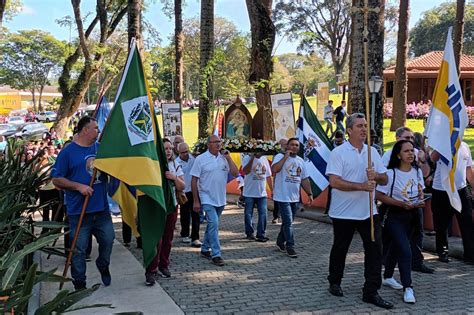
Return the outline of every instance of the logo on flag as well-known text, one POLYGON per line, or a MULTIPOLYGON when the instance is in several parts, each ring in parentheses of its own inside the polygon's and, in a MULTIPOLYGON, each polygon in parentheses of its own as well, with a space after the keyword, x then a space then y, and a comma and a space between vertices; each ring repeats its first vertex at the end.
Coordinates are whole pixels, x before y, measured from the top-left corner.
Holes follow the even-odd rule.
POLYGON ((128 101, 122 102, 122 109, 125 121, 127 127, 128 135, 130 142, 132 146, 143 143, 147 142, 154 141, 154 136, 153 132, 152 119, 150 111, 150 106, 148 103, 148 96, 141 96, 128 101))

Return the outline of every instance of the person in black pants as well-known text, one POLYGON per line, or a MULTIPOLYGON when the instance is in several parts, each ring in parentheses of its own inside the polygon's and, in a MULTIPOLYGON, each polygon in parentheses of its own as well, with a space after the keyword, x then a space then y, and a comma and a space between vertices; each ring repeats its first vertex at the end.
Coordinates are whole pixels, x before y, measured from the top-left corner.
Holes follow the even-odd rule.
POLYGON ((472 159, 470 149, 466 142, 462 142, 458 150, 458 156, 454 179, 455 179, 455 186, 459 195, 461 206, 458 212, 451 204, 448 195, 442 185, 441 178, 441 168, 445 167, 440 160, 440 156, 438 152, 434 151, 431 155, 432 161, 438 162, 433 181, 433 191, 432 208, 435 230, 436 228, 436 248, 438 256, 438 260, 442 262, 449 262, 448 249, 448 237, 447 239, 448 228, 452 221, 453 214, 456 216, 460 227, 464 251, 464 260, 470 264, 474 264, 474 228, 472 220, 472 198, 471 191, 467 185, 468 181, 472 188, 474 181, 472 170, 472 159))
POLYGON ((363 301, 387 309, 393 308, 393 304, 383 299, 377 292, 381 285, 382 251, 380 224, 373 198, 372 201, 374 209, 373 224, 375 240, 371 240, 371 222, 368 202, 369 192, 374 192, 376 184, 387 185, 387 177, 386 170, 376 149, 365 144, 367 132, 367 124, 364 114, 355 113, 347 118, 346 127, 350 139, 331 151, 326 171, 332 189, 329 215, 333 221, 334 239, 330 255, 329 268, 329 292, 335 296, 344 296, 341 286, 345 265, 345 259, 355 231, 359 231, 364 247, 364 272, 365 280, 362 297, 363 301), (372 166, 368 169, 367 158, 368 150, 371 150, 372 166))

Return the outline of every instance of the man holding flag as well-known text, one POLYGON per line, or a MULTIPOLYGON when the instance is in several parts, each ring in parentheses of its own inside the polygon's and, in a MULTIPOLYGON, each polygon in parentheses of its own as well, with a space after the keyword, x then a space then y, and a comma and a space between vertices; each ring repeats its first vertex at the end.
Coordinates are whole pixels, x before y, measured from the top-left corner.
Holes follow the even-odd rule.
POLYGON ((431 156, 432 160, 437 162, 436 171, 433 182, 433 200, 432 204, 436 230, 436 242, 439 261, 448 262, 447 233, 448 224, 451 220, 453 213, 457 215, 463 240, 464 250, 464 257, 469 263, 474 261, 472 212, 471 197, 467 187, 467 179, 472 185, 472 160, 469 148, 466 143, 462 142, 464 131, 468 123, 468 118, 459 82, 459 78, 455 62, 451 36, 452 28, 449 28, 446 41, 444 55, 440 69, 433 98, 433 105, 426 129, 426 135, 428 139, 428 145, 434 150, 431 156))

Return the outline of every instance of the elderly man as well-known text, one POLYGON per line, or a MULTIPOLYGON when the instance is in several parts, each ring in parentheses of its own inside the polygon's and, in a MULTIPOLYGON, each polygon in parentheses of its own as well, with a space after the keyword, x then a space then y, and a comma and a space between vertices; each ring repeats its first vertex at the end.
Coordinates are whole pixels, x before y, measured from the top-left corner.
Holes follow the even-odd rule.
POLYGON ((180 135, 178 135, 174 137, 173 144, 173 150, 176 158, 177 157, 179 156, 178 148, 179 144, 184 142, 184 138, 180 135))
POLYGON ((368 130, 365 116, 359 112, 349 116, 346 121, 346 127, 349 139, 331 152, 326 171, 332 190, 331 202, 329 211, 329 215, 333 221, 334 239, 330 255, 329 270, 329 292, 335 296, 344 296, 340 285, 343 277, 346 256, 355 231, 357 230, 362 239, 364 247, 365 283, 363 289, 363 301, 384 308, 389 309, 394 306, 380 297, 377 292, 381 285, 382 249, 380 223, 373 197, 369 200, 369 192, 374 192, 376 184, 386 185, 387 181, 386 169, 383 164, 381 159, 375 148, 368 147, 365 143, 368 130), (373 203, 374 215, 374 225, 375 241, 371 241, 371 223, 369 211, 369 202, 373 203), (370 148, 373 166, 368 169, 367 164, 367 153, 370 148))
POLYGON ((94 235, 99 245, 99 255, 96 261, 96 265, 100 272, 103 284, 107 287, 111 282, 109 267, 114 237, 114 232, 107 198, 106 175, 97 172, 93 187, 89 186, 93 172, 93 164, 98 148, 97 138, 99 133, 97 122, 93 117, 85 116, 79 121, 77 126, 78 132, 75 140, 63 149, 58 156, 51 173, 54 185, 61 189, 65 190, 65 203, 67 203, 67 214, 69 219, 70 235, 74 235, 79 219, 85 196, 90 196, 90 200, 87 206, 76 245, 76 249, 72 259, 71 273, 75 290, 86 289, 86 252, 90 235, 94 235))
POLYGON ((220 137, 214 135, 207 138, 207 144, 208 150, 196 158, 191 172, 192 178, 191 185, 193 196, 193 210, 199 213, 201 206, 206 215, 207 221, 207 225, 201 250, 201 256, 211 259, 214 264, 222 267, 225 263, 221 256, 221 252, 218 232, 220 217, 226 203, 226 186, 229 172, 235 177, 239 175, 239 170, 231 158, 229 152, 225 150, 221 152, 221 141, 220 137))

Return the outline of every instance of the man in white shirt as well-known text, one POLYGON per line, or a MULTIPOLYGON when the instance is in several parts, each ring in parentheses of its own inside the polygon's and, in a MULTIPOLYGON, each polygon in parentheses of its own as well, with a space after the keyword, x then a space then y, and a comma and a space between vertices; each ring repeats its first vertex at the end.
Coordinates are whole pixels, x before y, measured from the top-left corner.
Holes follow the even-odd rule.
POLYGON ((474 228, 472 220, 472 199, 471 192, 467 186, 467 182, 474 188, 474 178, 472 170, 472 158, 469 146, 466 142, 461 142, 458 152, 458 156, 454 178, 455 185, 460 197, 462 206, 461 212, 456 211, 451 205, 447 194, 443 187, 440 174, 441 163, 439 154, 436 150, 431 155, 432 161, 437 163, 437 167, 434 175, 433 184, 432 210, 436 235, 436 248, 438 255, 438 260, 442 262, 449 262, 448 251, 448 243, 447 232, 449 224, 451 223, 453 214, 456 216, 460 228, 463 244, 465 261, 474 265, 474 228))
POLYGON ((333 101, 331 100, 329 100, 327 105, 324 108, 324 119, 326 122, 326 128, 325 133, 329 136, 327 137, 332 137, 334 133, 333 128, 333 114, 334 110, 333 105, 333 101), (330 136, 328 132, 329 130, 331 131, 331 135, 330 136))
POLYGON ((218 234, 219 222, 220 216, 226 203, 226 186, 229 171, 236 178, 239 172, 228 151, 221 152, 221 141, 220 137, 214 135, 209 137, 207 142, 208 150, 196 158, 190 174, 192 175, 191 186, 193 197, 193 210, 197 212, 202 208, 206 215, 207 221, 207 225, 201 250, 202 257, 210 258, 215 265, 222 267, 225 263, 221 256, 220 244, 218 234))
POLYGON ((301 157, 297 156, 299 149, 299 140, 296 138, 289 138, 287 146, 287 150, 284 154, 280 153, 275 156, 271 169, 275 175, 274 184, 273 199, 279 209, 282 221, 282 223, 276 244, 279 250, 286 253, 289 257, 293 258, 297 257, 294 247, 295 243, 294 238, 293 223, 300 199, 300 190, 302 186, 309 198, 309 205, 312 201, 312 193, 310 184, 304 161, 301 157))
POLYGON ((381 285, 382 249, 380 223, 373 198, 376 184, 386 185, 387 181, 386 169, 383 164, 381 159, 375 148, 369 147, 365 144, 368 130, 364 114, 354 113, 346 119, 346 129, 349 136, 349 140, 337 147, 331 152, 326 171, 332 190, 331 202, 329 211, 329 215, 333 221, 334 239, 330 255, 328 280, 330 284, 329 291, 332 295, 343 296, 343 292, 340 286, 343 276, 346 256, 355 231, 358 231, 363 241, 365 258, 364 267, 365 284, 363 290, 363 301, 384 308, 389 309, 394 306, 380 297, 377 292, 381 285), (373 204, 374 214, 373 218, 374 224, 375 242, 371 240, 371 228, 369 202, 373 204), (369 169, 367 166, 367 150, 371 149, 372 165, 369 169), (369 192, 372 192, 372 200, 369 201, 369 192))
POLYGON ((242 159, 243 170, 245 174, 243 190, 243 195, 245 203, 244 218, 245 232, 247 239, 261 242, 265 242, 270 239, 266 236, 267 210, 267 198, 266 185, 267 183, 272 191, 273 189, 273 185, 270 165, 267 158, 260 153, 254 153, 256 154, 244 155, 242 159), (255 238, 253 223, 252 221, 254 204, 257 204, 258 218, 257 233, 255 238))
POLYGON ((190 173, 194 163, 195 159, 189 152, 189 147, 187 143, 183 142, 178 145, 178 158, 174 161, 180 165, 184 174, 185 187, 184 192, 187 198, 187 202, 180 206, 180 215, 181 231, 182 243, 191 243, 191 246, 198 248, 202 245, 199 239, 200 217, 200 213, 193 210, 193 196, 191 186, 192 175, 190 173), (191 235, 189 227, 191 223, 191 235))

